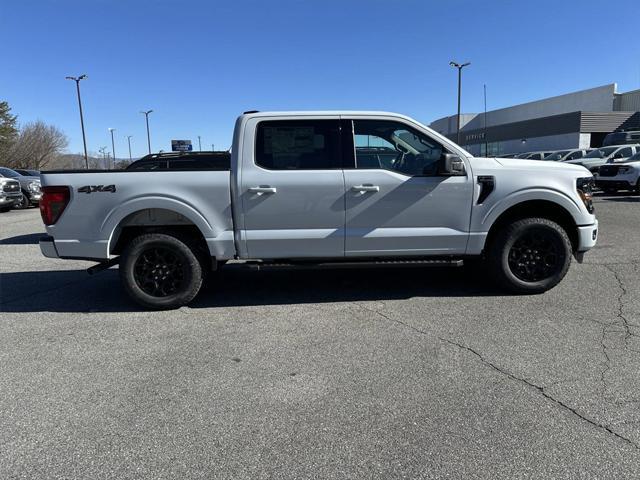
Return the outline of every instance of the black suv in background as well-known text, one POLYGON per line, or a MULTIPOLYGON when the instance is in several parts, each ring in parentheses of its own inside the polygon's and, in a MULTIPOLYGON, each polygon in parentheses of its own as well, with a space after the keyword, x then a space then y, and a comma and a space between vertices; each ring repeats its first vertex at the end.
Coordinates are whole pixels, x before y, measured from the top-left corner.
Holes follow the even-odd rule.
POLYGON ((614 145, 636 144, 640 144, 640 131, 620 131, 618 132, 613 132, 606 135, 603 141, 603 147, 614 145))
POLYGON ((156 153, 147 155, 127 166, 125 170, 132 171, 170 170, 175 171, 204 170, 213 170, 222 171, 230 169, 230 165, 231 153, 224 151, 205 151, 201 152, 178 152, 156 153))

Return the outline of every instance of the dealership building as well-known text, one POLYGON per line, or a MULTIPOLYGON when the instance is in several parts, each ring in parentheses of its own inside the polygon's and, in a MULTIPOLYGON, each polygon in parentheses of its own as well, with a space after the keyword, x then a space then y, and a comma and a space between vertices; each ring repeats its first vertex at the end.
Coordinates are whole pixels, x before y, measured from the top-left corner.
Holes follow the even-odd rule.
MULTIPOLYGON (((617 130, 640 130, 640 89, 618 94, 616 83, 504 108, 477 114, 461 114, 460 144, 471 153, 475 155, 495 155, 546 150, 599 147, 607 133, 617 130)), ((457 136, 457 115, 436 120, 430 124, 431 128, 455 141, 457 136)))

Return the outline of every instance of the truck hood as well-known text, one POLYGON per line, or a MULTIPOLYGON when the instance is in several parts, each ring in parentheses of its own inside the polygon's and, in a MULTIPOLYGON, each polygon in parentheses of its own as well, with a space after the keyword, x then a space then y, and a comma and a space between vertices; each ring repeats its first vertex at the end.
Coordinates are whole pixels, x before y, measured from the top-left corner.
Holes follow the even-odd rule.
POLYGON ((504 167, 508 168, 517 169, 543 171, 557 171, 559 170, 567 172, 582 173, 586 175, 592 175, 584 166, 562 162, 538 160, 530 160, 501 158, 496 158, 495 161, 504 167))

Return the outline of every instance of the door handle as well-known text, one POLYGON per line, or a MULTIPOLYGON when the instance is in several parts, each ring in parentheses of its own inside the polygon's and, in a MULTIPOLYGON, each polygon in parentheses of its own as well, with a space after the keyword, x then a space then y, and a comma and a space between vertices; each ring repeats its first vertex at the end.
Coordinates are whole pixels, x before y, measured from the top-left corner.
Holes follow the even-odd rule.
POLYGON ((360 192, 379 192, 380 188, 379 186, 373 185, 356 185, 358 186, 354 186, 350 189, 353 191, 360 192))
POLYGON ((262 194, 267 193, 276 193, 277 191, 278 190, 274 187, 266 186, 259 186, 255 187, 251 187, 247 190, 252 193, 262 194))

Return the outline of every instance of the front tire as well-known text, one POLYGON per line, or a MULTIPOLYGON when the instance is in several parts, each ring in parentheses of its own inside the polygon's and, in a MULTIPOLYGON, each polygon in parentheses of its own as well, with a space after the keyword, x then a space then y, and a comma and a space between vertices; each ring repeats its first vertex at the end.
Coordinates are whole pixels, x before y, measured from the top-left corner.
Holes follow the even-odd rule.
POLYGON ((501 286, 514 293, 533 294, 542 293, 556 286, 565 276, 571 263, 572 249, 571 243, 565 230, 558 224, 548 219, 542 218, 527 218, 516 221, 502 229, 494 239, 489 247, 489 264, 494 277, 501 286))
POLYGON ((29 198, 26 193, 25 194, 23 190, 20 201, 14 203, 13 208, 16 209, 20 210, 29 208, 30 204, 30 202, 29 198))
POLYGON ((169 234, 154 233, 144 234, 134 238, 125 249, 120 260, 120 279, 125 290, 132 299, 143 307, 157 310, 178 308, 188 303, 195 298, 201 288, 203 280, 203 270, 194 249, 190 246, 188 241, 169 234))

